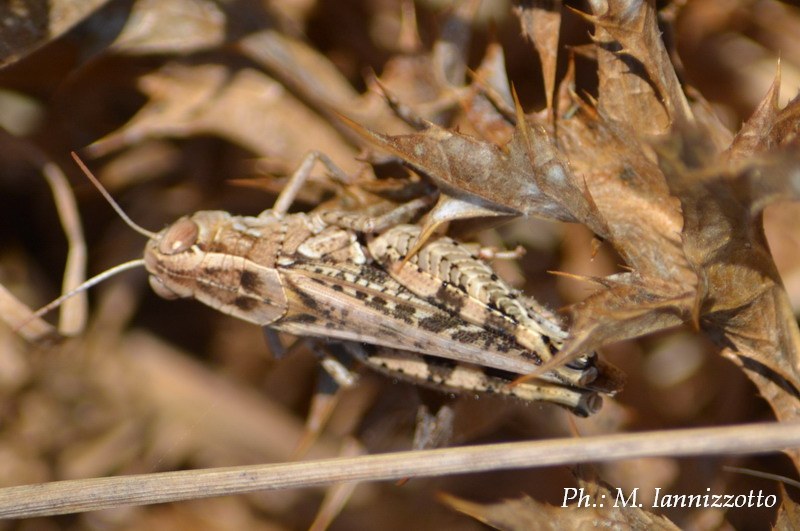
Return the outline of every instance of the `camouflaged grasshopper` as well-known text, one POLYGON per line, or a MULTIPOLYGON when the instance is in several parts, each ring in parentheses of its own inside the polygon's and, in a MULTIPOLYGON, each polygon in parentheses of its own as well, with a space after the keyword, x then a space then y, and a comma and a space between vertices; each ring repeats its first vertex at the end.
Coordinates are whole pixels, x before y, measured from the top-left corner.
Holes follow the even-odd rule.
POLYGON ((257 216, 234 216, 224 211, 201 211, 181 218, 157 234, 138 228, 148 239, 143 258, 123 267, 146 266, 152 288, 164 298, 194 298, 222 312, 260 326, 297 335, 344 341, 347 351, 371 367, 400 378, 454 392, 488 392, 557 403, 584 417, 598 409, 603 401, 591 384, 599 375, 594 356, 542 375, 538 380, 511 386, 507 384, 552 358, 566 335, 553 315, 532 300, 524 298, 498 278, 487 264, 451 238, 438 238, 427 243, 416 256, 406 260, 405 253, 419 234, 417 226, 401 225, 432 204, 429 199, 416 199, 394 208, 374 209, 367 217, 359 213, 331 211, 288 214, 287 209, 318 159, 342 180, 346 179, 325 156, 312 152, 295 173, 273 207, 257 216))

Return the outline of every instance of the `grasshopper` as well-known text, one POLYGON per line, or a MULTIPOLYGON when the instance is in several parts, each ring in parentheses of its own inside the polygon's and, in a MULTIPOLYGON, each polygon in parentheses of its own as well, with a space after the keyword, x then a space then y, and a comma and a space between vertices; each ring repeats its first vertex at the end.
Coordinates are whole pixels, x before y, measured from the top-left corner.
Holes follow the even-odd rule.
MULTIPOLYGON (((603 401, 591 385, 599 375, 594 356, 544 374, 537 380, 509 386, 513 380, 532 371, 553 357, 566 335, 554 316, 531 299, 524 298, 498 278, 489 266, 457 241, 444 237, 430 241, 408 261, 405 253, 419 234, 419 228, 405 224, 431 205, 430 199, 420 198, 392 208, 372 209, 369 215, 325 209, 308 213, 286 213, 316 161, 320 159, 336 178, 347 179, 323 154, 311 153, 292 177, 272 208, 256 216, 235 216, 223 211, 202 211, 180 218, 157 234, 135 227, 148 237, 143 259, 121 267, 145 266, 153 291, 165 298, 192 298, 224 313, 272 330, 342 342, 348 352, 369 366, 396 377, 452 392, 489 392, 559 404, 582 416, 595 412, 603 401)), ((128 223, 134 225, 102 188, 101 191, 128 223)))

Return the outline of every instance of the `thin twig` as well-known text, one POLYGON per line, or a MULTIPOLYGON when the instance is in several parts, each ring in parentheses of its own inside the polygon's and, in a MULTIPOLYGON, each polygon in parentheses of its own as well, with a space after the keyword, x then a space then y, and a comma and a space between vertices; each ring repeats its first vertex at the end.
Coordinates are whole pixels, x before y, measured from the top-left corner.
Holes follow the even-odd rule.
POLYGON ((267 490, 322 486, 345 481, 365 481, 396 480, 400 478, 427 477, 496 470, 572 464, 654 456, 673 456, 764 453, 800 447, 800 423, 766 423, 730 427, 661 431, 593 437, 510 443, 385 454, 294 463, 261 465, 65 481, 0 489, 0 518, 20 518, 81 512, 130 505, 142 505, 267 490))
MULTIPOLYGON (((86 272, 87 250, 76 201, 73 193, 64 174, 58 166, 51 161, 44 159, 44 154, 37 154, 36 158, 43 174, 51 188, 57 212, 68 243, 68 251, 62 287, 62 293, 69 293, 82 283, 85 278, 86 272)), ((62 305, 59 320, 59 331, 62 335, 69 336, 77 334, 84 329, 88 312, 88 302, 85 294, 79 294, 62 305)))

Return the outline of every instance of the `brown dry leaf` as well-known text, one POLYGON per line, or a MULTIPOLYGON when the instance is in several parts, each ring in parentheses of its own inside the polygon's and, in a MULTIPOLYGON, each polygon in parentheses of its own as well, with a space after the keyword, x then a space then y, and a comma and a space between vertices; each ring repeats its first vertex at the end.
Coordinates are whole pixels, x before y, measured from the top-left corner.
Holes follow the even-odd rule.
POLYGON ((354 125, 364 139, 399 157, 416 169, 431 177, 444 193, 472 202, 477 207, 483 207, 503 215, 513 215, 537 213, 543 216, 570 221, 576 220, 571 214, 546 195, 530 180, 526 140, 522 134, 516 135, 509 145, 502 148, 467 135, 445 129, 431 124, 426 130, 420 133, 393 136, 378 134, 354 125), (501 198, 494 197, 495 191, 501 198))
POLYGON ((324 151, 346 169, 355 165, 352 149, 347 146, 335 130, 288 93, 284 87, 262 73, 252 69, 233 70, 222 65, 208 64, 197 66, 171 63, 154 73, 141 77, 140 86, 151 100, 124 127, 92 144, 88 151, 93 155, 101 155, 150 138, 183 137, 206 133, 217 134, 249 149, 262 156, 281 161, 288 167, 294 166, 312 147, 324 151))
MULTIPOLYGON (((264 30, 246 36, 238 42, 238 47, 242 54, 273 73, 291 88, 293 92, 321 109, 332 109, 341 112, 351 109, 370 109, 369 104, 356 92, 348 81, 334 65, 326 57, 303 42, 274 30, 264 30)), ((359 113, 358 118, 368 117, 373 113, 368 110, 363 116, 359 113)))
MULTIPOLYGON (((448 109, 457 103, 457 88, 462 86, 465 68, 464 57, 467 53, 471 30, 468 21, 475 16, 476 2, 463 2, 444 22, 444 30, 429 53, 416 52, 417 46, 411 46, 409 51, 389 57, 379 79, 367 79, 371 86, 365 94, 359 94, 331 62, 330 59, 301 41, 273 30, 255 32, 244 37, 237 45, 243 54, 264 67, 336 124, 339 115, 344 115, 364 126, 387 132, 407 132, 410 128, 397 115, 387 97, 401 104, 409 113, 439 123, 448 109)), ((420 38, 414 34, 414 41, 420 38)))
POLYGON ((508 143, 514 132, 514 127, 508 122, 508 117, 513 116, 513 108, 514 104, 513 95, 505 67, 505 58, 502 47, 495 43, 490 43, 482 61, 474 76, 474 82, 468 95, 462 99, 461 104, 464 109, 465 118, 474 129, 481 139, 500 145, 504 145, 508 143), (499 110, 503 109, 505 114, 499 110))
POLYGON ((124 26, 111 47, 127 53, 188 53, 218 47, 225 41, 226 21, 225 13, 219 4, 210 0, 137 0, 132 7, 124 26))
POLYGON ((686 258, 698 277, 694 316, 713 340, 726 349, 724 353, 745 369, 781 420, 797 419, 800 409, 800 334, 763 232, 762 210, 769 202, 781 199, 798 199, 800 190, 793 176, 800 174, 800 159, 794 150, 773 151, 759 158, 740 160, 729 169, 714 164, 713 155, 693 133, 688 131, 683 134, 683 145, 673 147, 673 153, 662 153, 661 165, 672 191, 681 201, 684 219, 683 246, 686 258))
POLYGON ((777 519, 772 529, 775 531, 790 531, 800 529, 800 505, 790 498, 784 486, 781 483, 780 488, 782 503, 779 509, 777 519))
POLYGON ((728 156, 732 160, 741 159, 784 146, 797 146, 800 117, 800 95, 796 96, 782 110, 779 106, 781 80, 780 69, 778 69, 769 91, 751 117, 742 126, 727 151, 728 156))
POLYGON ((19 60, 29 53, 58 37, 77 24, 105 4, 108 0, 53 0, 46 2, 34 2, 22 0, 8 0, 0 4, 0 61, 0 68, 19 60))
POLYGON ((616 54, 604 58, 603 45, 598 47, 601 82, 597 115, 584 105, 572 118, 558 123, 558 137, 573 171, 585 177, 591 198, 609 230, 606 237, 634 271, 602 280, 606 288, 573 307, 573 339, 564 349, 565 356, 597 348, 604 344, 673 326, 691 318, 752 377, 781 420, 797 417, 800 335, 762 233, 760 212, 771 200, 798 198, 792 178, 798 170, 797 157, 789 152, 767 154, 745 164, 740 160, 795 140, 794 106, 777 111, 777 82, 754 118, 744 126, 731 148, 730 159, 741 161, 733 167, 725 166, 718 148, 718 122, 688 126, 691 117, 666 54, 653 37, 657 32, 652 4, 644 3, 622 14, 612 6, 602 16, 589 18, 603 28, 597 34, 613 37, 627 57, 616 54), (672 145, 658 147, 659 168, 641 131, 659 132, 668 126, 659 117, 661 104, 673 123, 672 145), (618 63, 637 59, 658 88, 661 102, 652 99, 653 91, 621 86, 646 82, 614 65, 612 58, 618 63), (645 98, 635 102, 628 95, 645 98), (680 199, 680 211, 673 197, 680 199))
POLYGON ((596 25, 595 41, 600 81, 597 106, 580 100, 566 88, 559 91, 559 109, 575 109, 559 118, 551 131, 535 117, 524 117, 518 107, 515 133, 504 147, 430 124, 420 133, 390 136, 355 127, 363 138, 429 176, 443 192, 441 200, 427 221, 429 230, 454 218, 493 215, 534 215, 550 219, 582 222, 613 246, 632 270, 595 281, 604 287, 572 309, 572 338, 562 351, 562 361, 613 342, 693 321, 749 374, 782 421, 797 418, 800 395, 800 335, 761 229, 761 210, 776 199, 796 199, 797 156, 774 149, 796 142, 798 102, 777 110, 777 83, 753 119, 745 125, 726 154, 720 144, 729 136, 708 111, 695 118, 659 34, 654 1, 628 4, 612 2, 586 18, 596 25), (654 143, 649 135, 666 133, 669 139, 654 143))
POLYGON ((600 82, 598 108, 613 121, 625 123, 634 130, 644 134, 664 133, 673 120, 690 120, 692 114, 658 29, 655 2, 651 0, 640 0, 633 2, 610 0, 606 2, 591 2, 594 15, 585 17, 594 24, 596 30, 593 36, 596 46, 600 82))
MULTIPOLYGON (((781 420, 796 418, 798 410, 799 361, 800 335, 761 230, 761 212, 769 201, 798 198, 792 178, 798 170, 797 156, 789 152, 773 152, 743 162, 755 152, 783 146, 784 136, 793 139, 796 122, 787 117, 777 131, 776 87, 767 97, 764 104, 735 140, 728 157, 739 162, 728 166, 715 141, 718 123, 689 125, 689 115, 672 85, 673 69, 668 70, 653 46, 635 47, 631 32, 620 32, 618 22, 605 15, 601 24, 621 40, 626 39, 625 51, 641 61, 652 75, 657 64, 666 107, 674 124, 670 141, 657 147, 659 166, 655 165, 648 145, 636 131, 648 130, 641 124, 609 116, 581 112, 558 128, 572 167, 586 178, 590 193, 609 228, 608 239, 634 271, 605 280, 606 288, 571 309, 574 317, 573 340, 565 349, 565 355, 598 347, 605 343, 654 331, 691 319, 749 374, 781 420), (671 195, 680 199, 680 211, 671 195)), ((657 123, 656 114, 635 107, 637 112, 626 111, 625 116, 649 116, 650 125, 657 123)), ((601 107, 607 94, 623 93, 601 83, 601 107)), ((644 4, 636 16, 651 21, 650 4, 644 4)), ((645 45, 655 28, 650 21, 642 30, 645 45)), ((793 117, 791 105, 779 115, 793 117)))
POLYGON ((0 315, 5 323, 13 329, 25 325, 19 332, 25 339, 33 343, 37 343, 46 344, 53 341, 59 337, 56 328, 40 318, 34 318, 33 311, 16 297, 4 286, 0 283, 0 315))
POLYGON ((520 20, 522 28, 524 34, 533 44, 542 64, 542 70, 544 78, 546 102, 548 111, 553 109, 553 99, 556 82, 556 74, 562 5, 560 0, 534 0, 527 6, 516 7, 517 15, 520 20))
POLYGON ((507 531, 544 531, 566 529, 596 529, 601 528, 624 529, 648 529, 666 531, 672 531, 680 529, 665 517, 656 515, 634 506, 614 506, 620 492, 613 492, 608 486, 582 481, 576 492, 580 495, 590 495, 590 502, 595 507, 578 507, 570 505, 555 506, 537 501, 527 496, 513 500, 507 500, 494 504, 482 504, 471 502, 446 494, 440 495, 440 500, 452 508, 468 515, 491 527, 507 531))

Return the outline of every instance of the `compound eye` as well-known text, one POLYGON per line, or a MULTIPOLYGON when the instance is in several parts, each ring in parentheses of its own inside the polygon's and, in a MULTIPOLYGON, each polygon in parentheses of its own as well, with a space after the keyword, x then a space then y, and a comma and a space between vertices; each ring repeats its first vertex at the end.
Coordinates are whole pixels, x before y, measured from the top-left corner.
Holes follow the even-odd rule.
POLYGON ((176 222, 169 228, 161 239, 158 245, 159 252, 166 255, 171 255, 180 253, 192 247, 197 241, 199 233, 199 229, 197 224, 189 219, 181 219, 176 222))

